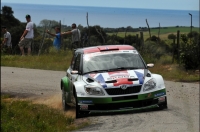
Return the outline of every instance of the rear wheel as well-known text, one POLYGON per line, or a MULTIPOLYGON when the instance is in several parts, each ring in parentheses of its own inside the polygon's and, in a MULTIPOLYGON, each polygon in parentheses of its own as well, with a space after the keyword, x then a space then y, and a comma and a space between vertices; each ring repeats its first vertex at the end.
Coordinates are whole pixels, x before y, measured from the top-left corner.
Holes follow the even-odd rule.
POLYGON ((64 111, 68 110, 70 106, 68 105, 66 100, 67 96, 66 98, 66 92, 64 91, 64 87, 62 85, 62 106, 64 111))

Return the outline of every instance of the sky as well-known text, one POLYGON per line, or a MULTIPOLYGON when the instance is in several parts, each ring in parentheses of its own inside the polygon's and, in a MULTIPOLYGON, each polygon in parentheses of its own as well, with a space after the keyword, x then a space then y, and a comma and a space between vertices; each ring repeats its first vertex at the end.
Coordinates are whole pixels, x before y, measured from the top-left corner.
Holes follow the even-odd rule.
POLYGON ((199 10, 200 4, 199 0, 1 0, 1 2, 6 3, 17 3, 34 4, 59 5, 67 5, 82 6, 86 6, 105 7, 113 7, 132 8, 137 8, 156 9, 161 9, 180 10, 199 10))

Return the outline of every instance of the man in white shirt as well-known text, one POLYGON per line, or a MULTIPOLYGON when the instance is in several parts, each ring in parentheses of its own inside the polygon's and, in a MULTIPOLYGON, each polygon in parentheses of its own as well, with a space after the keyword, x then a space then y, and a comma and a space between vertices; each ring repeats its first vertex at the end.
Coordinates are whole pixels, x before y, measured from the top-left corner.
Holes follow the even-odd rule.
POLYGON ((4 38, 1 45, 3 49, 4 48, 5 48, 7 53, 10 54, 11 54, 12 44, 11 39, 11 35, 7 30, 5 26, 2 26, 2 31, 4 34, 4 38))
POLYGON ((27 23, 26 28, 23 33, 20 39, 20 41, 18 45, 19 45, 22 55, 23 57, 24 55, 24 47, 27 48, 28 48, 28 55, 31 55, 31 45, 33 41, 34 36, 34 32, 33 28, 34 30, 34 25, 32 21, 31 22, 31 17, 30 15, 26 15, 26 18, 25 16, 27 23))

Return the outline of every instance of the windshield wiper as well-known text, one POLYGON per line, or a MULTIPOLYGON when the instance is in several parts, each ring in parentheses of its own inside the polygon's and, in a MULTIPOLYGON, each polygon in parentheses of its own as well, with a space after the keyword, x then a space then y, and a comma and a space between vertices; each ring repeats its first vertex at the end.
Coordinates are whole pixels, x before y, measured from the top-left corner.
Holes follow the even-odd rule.
POLYGON ((126 69, 126 70, 139 69, 136 67, 119 67, 117 68, 109 69, 108 71, 123 70, 126 69))
POLYGON ((109 70, 95 70, 93 71, 86 72, 83 74, 94 73, 98 73, 107 72, 109 70))

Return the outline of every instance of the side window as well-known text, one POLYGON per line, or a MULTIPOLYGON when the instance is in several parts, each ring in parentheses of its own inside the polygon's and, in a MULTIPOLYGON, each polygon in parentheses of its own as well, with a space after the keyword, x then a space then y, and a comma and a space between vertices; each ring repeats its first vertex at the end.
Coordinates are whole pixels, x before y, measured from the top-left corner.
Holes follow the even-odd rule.
POLYGON ((81 54, 77 54, 76 59, 75 57, 75 62, 73 67, 73 71, 74 70, 80 71, 79 70, 81 59, 81 54))

